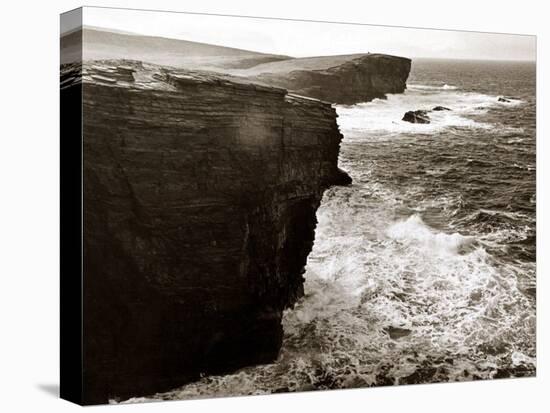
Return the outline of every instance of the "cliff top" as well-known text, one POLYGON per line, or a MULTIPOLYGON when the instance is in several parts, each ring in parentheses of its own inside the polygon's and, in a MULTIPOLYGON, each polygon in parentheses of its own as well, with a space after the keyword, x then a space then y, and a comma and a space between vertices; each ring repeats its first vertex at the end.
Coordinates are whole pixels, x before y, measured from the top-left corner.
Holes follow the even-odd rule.
POLYGON ((408 58, 376 53, 377 54, 364 53, 362 54, 354 54, 331 56, 322 56, 291 59, 261 64, 245 70, 235 71, 233 73, 245 76, 253 76, 264 73, 282 74, 297 70, 323 71, 337 68, 348 63, 367 63, 370 61, 386 60, 391 61, 411 61, 408 58))
POLYGON ((183 87, 207 85, 237 90, 251 90, 284 96, 289 103, 298 102, 305 104, 325 105, 330 108, 331 104, 314 98, 292 94, 283 88, 271 86, 254 79, 207 71, 190 70, 146 63, 140 61, 121 59, 109 59, 105 60, 87 61, 82 64, 76 63, 62 64, 60 72, 62 89, 81 82, 88 84, 97 84, 109 87, 129 88, 139 90, 151 90, 171 92, 179 92, 183 87))

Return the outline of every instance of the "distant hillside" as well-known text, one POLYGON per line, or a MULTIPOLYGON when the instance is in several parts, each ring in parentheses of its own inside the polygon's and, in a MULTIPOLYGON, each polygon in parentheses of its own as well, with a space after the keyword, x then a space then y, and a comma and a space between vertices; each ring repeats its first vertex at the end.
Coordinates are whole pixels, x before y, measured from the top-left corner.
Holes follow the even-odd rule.
POLYGON ((297 58, 292 58, 285 60, 264 63, 250 68, 242 73, 250 76, 262 73, 286 73, 295 70, 326 70, 333 67, 339 66, 351 60, 359 58, 367 54, 350 54, 346 55, 324 56, 297 58))
POLYGON ((75 31, 67 34, 61 38, 61 46, 63 50, 63 63, 73 61, 78 54, 79 45, 84 35, 84 59, 88 60, 107 59, 130 59, 146 61, 157 64, 182 67, 199 67, 203 69, 244 69, 268 62, 288 59, 289 57, 208 44, 183 40, 126 33, 97 28, 86 27, 81 31, 75 31))

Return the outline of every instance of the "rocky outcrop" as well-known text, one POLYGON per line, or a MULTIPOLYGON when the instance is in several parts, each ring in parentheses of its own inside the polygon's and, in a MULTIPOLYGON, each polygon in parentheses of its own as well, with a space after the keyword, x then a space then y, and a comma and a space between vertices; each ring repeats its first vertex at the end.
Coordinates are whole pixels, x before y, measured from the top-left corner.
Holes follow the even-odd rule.
POLYGON ((349 184, 350 178, 336 166, 341 138, 334 109, 327 103, 288 94, 285 90, 231 78, 136 63, 110 61, 84 65, 81 81, 73 66, 64 66, 62 95, 80 80, 83 86, 84 262, 84 402, 90 404, 167 390, 198 378, 202 374, 226 372, 247 365, 269 362, 277 357, 282 338, 281 316, 284 309, 293 305, 303 293, 303 269, 313 244, 317 210, 324 190, 334 184, 349 184))
POLYGON ((250 77, 270 85, 288 89, 293 93, 318 99, 329 102, 343 104, 354 104, 360 102, 367 102, 377 98, 385 98, 388 93, 403 93, 406 88, 406 83, 411 67, 411 59, 379 54, 366 54, 355 56, 338 56, 315 58, 296 59, 272 63, 252 68, 253 73, 250 77))
POLYGON ((402 119, 402 121, 404 121, 412 123, 429 124, 430 123, 430 119, 426 110, 417 110, 415 111, 409 111, 405 113, 402 119))
POLYGON ((443 106, 436 106, 431 110, 434 111, 451 111, 451 109, 443 106))

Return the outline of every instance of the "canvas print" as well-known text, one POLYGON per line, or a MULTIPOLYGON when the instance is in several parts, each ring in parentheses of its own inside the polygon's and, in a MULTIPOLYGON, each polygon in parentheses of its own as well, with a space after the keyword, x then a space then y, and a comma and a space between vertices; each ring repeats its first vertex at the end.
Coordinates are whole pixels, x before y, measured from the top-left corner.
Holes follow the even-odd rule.
POLYGON ((535 36, 88 7, 61 15, 62 283, 62 396, 82 404, 119 403, 526 377, 536 376, 536 44, 535 36))

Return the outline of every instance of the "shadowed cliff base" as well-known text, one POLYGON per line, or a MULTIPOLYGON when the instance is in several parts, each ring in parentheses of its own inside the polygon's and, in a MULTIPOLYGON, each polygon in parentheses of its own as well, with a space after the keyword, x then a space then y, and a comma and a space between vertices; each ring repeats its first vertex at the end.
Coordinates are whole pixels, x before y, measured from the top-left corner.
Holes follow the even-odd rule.
POLYGON ((104 403, 110 398, 126 398, 166 390, 198 378, 203 374, 228 372, 247 365, 270 362, 276 358, 282 341, 281 313, 303 295, 303 271, 313 244, 317 210, 326 187, 352 181, 337 165, 341 137, 332 105, 316 100, 290 95, 286 90, 195 71, 178 70, 132 61, 107 61, 62 66, 62 99, 77 84, 83 83, 84 197, 84 403, 104 403))

